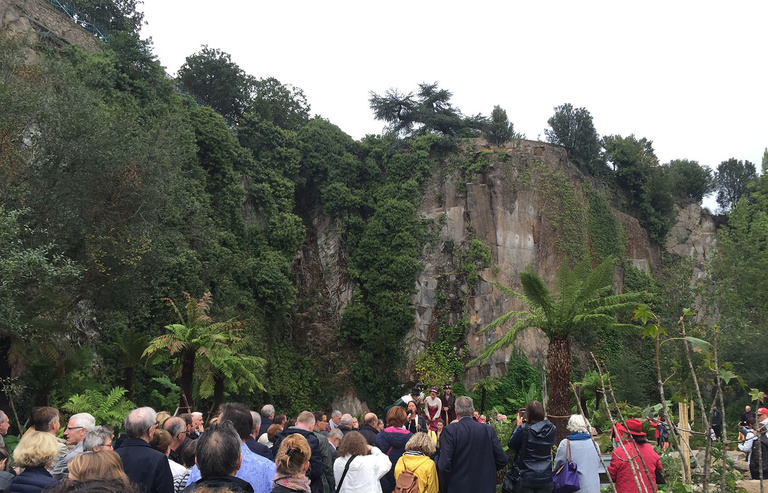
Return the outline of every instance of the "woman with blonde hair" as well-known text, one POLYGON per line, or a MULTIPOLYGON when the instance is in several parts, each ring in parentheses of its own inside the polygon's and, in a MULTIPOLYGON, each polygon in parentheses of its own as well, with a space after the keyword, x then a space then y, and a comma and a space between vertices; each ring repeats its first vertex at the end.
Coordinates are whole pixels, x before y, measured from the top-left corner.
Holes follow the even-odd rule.
POLYGON ((96 480, 122 480, 128 484, 129 480, 124 471, 122 462, 118 454, 113 451, 105 450, 106 451, 83 453, 78 455, 69 463, 69 480, 76 481, 81 483, 96 480))
POLYGON ((339 455, 334 464, 334 475, 339 493, 350 493, 361 492, 382 493, 380 480, 392 467, 390 460, 379 448, 370 446, 363 435, 356 431, 351 431, 344 435, 337 450, 339 455))
POLYGON ((296 433, 290 435, 282 440, 276 456, 275 462, 277 466, 277 472, 273 481, 272 493, 288 493, 293 492, 310 493, 310 486, 309 479, 306 474, 309 467, 309 460, 311 455, 311 451, 308 442, 302 435, 296 433))
POLYGON ((421 432, 412 436, 405 446, 405 452, 398 461, 395 467, 394 474, 395 482, 403 472, 411 473, 418 479, 419 493, 438 493, 438 477, 435 463, 432 458, 436 451, 436 446, 432 438, 425 433, 421 432))
POLYGON ((26 470, 14 478, 9 489, 9 493, 37 493, 50 486, 58 483, 47 470, 59 453, 59 447, 58 442, 53 434, 45 432, 29 431, 23 437, 15 449, 13 454, 15 465, 26 470))

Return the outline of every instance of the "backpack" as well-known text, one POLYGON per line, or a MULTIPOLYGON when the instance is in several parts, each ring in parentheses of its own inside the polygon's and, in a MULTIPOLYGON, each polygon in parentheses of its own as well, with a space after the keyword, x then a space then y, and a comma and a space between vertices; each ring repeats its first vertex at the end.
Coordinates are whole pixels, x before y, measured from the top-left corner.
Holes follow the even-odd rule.
POLYGON ((669 437, 669 433, 667 428, 664 423, 660 422, 661 423, 658 423, 659 434, 659 438, 664 442, 668 441, 669 437))
POLYGON ((405 466, 405 462, 403 465, 404 469, 398 477, 395 486, 393 493, 419 493, 419 486, 418 479, 413 473, 409 472, 405 466))

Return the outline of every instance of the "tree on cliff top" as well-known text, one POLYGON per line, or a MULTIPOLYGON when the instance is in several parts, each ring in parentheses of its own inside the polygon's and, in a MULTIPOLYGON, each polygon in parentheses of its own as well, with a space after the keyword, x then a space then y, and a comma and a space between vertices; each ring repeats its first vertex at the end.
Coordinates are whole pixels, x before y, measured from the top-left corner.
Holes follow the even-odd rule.
POLYGON ((554 108, 555 114, 547 121, 552 130, 546 129, 545 134, 548 142, 565 147, 571 159, 583 170, 593 175, 604 174, 609 170, 600 158, 601 146, 599 137, 595 129, 591 115, 586 108, 573 108, 572 104, 567 103, 554 108))
POLYGON ((504 293, 522 300, 528 306, 526 311, 510 311, 487 325, 481 332, 493 331, 511 319, 515 321, 507 333, 484 350, 470 365, 480 362, 486 362, 494 353, 511 345, 522 331, 530 327, 536 327, 543 331, 549 340, 547 359, 549 371, 549 401, 548 412, 558 429, 558 440, 565 437, 567 419, 562 417, 570 415, 571 409, 569 388, 572 362, 571 355, 572 335, 577 332, 602 327, 614 329, 631 328, 636 326, 619 323, 616 317, 618 311, 634 308, 643 301, 645 294, 640 292, 611 295, 614 259, 608 258, 595 268, 591 268, 590 260, 586 260, 570 269, 568 259, 564 259, 555 277, 555 290, 550 290, 531 264, 520 275, 522 294, 495 282, 491 283, 504 293))
POLYGON ((432 133, 449 136, 456 136, 463 132, 476 133, 481 130, 486 119, 480 115, 472 116, 464 116, 458 108, 453 107, 450 101, 452 93, 445 89, 440 89, 437 82, 431 84, 421 83, 416 94, 412 92, 404 94, 395 89, 389 89, 383 97, 371 91, 369 101, 370 107, 374 112, 375 117, 388 123, 391 131, 408 136, 417 136, 432 133))
POLYGON ((250 106, 255 82, 253 77, 244 72, 236 63, 232 62, 230 55, 218 49, 213 49, 204 45, 201 51, 187 57, 185 62, 178 70, 178 81, 195 97, 212 108, 226 119, 229 124, 233 124, 240 119, 250 106))
POLYGON ((717 190, 717 202, 723 210, 731 210, 736 204, 741 197, 748 195, 748 184, 756 178, 757 174, 755 165, 749 161, 739 161, 734 158, 731 158, 718 165, 715 179, 717 190))
POLYGON ((492 111, 490 120, 484 125, 483 133, 489 144, 496 146, 500 146, 512 139, 515 135, 513 125, 508 119, 506 111, 497 104, 492 111))

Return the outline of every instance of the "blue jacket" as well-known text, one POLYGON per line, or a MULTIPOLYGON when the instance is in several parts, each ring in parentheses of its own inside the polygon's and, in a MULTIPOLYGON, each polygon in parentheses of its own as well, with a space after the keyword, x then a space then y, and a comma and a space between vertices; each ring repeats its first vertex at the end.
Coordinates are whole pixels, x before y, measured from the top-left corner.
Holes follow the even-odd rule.
MULTIPOLYGON (((514 450, 518 453, 523 453, 520 472, 523 483, 530 483, 539 484, 552 482, 552 447, 556 438, 557 429, 549 420, 545 419, 532 425, 516 427, 509 439, 508 446, 510 450, 514 450), (520 452, 526 428, 528 432, 528 439, 525 451, 520 452)), ((517 455, 514 463, 518 464, 517 455)))
POLYGON ((38 493, 47 487, 58 483, 46 469, 43 465, 32 468, 28 468, 13 479, 9 488, 10 493, 38 493))

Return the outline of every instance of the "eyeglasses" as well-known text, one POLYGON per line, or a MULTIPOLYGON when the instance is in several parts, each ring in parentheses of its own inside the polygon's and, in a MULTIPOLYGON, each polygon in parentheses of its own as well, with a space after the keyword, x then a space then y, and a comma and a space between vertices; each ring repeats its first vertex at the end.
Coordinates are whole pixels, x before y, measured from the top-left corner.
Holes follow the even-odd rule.
POLYGON ((71 427, 67 426, 66 431, 70 431, 85 428, 83 427, 78 426, 74 427, 71 427))

